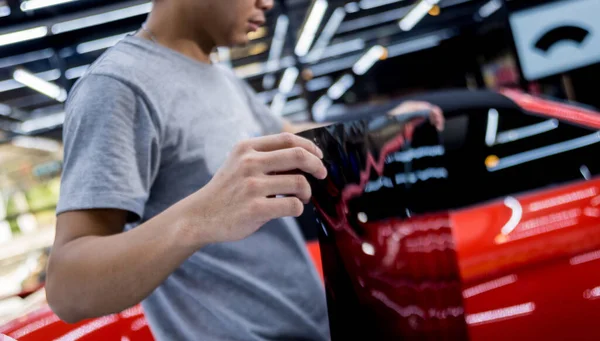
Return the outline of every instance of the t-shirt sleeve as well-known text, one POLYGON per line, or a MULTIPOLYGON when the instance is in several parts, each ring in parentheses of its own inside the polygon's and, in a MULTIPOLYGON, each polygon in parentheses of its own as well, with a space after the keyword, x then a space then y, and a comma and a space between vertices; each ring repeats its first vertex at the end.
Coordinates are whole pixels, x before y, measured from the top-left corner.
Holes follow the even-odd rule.
POLYGON ((269 107, 260 100, 257 95, 255 91, 244 80, 240 80, 244 88, 254 115, 263 127, 265 134, 274 134, 281 133, 283 130, 284 121, 283 121, 282 117, 273 114, 269 107))
POLYGON ((160 134, 157 120, 153 118, 147 104, 131 87, 112 77, 92 74, 81 80, 71 95, 66 107, 66 117, 63 129, 64 155, 64 162, 57 213, 75 210, 96 209, 120 209, 130 212, 130 223, 144 216, 144 208, 150 194, 150 189, 158 170, 160 162, 160 134))

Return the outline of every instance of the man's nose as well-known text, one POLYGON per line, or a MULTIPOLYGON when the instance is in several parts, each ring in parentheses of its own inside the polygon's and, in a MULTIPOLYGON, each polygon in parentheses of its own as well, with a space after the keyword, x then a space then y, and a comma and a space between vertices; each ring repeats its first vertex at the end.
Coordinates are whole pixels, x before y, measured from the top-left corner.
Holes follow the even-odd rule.
POLYGON ((274 6, 274 0, 258 0, 257 7, 264 11, 268 11, 272 9, 274 6))

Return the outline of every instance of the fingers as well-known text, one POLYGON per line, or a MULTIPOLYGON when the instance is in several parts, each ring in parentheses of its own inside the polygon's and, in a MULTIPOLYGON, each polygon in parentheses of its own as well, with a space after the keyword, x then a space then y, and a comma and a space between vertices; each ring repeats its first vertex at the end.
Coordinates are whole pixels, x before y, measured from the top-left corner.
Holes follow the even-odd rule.
POLYGON ((294 196, 301 200, 305 204, 309 203, 312 193, 311 188, 309 183, 305 176, 298 174, 294 175, 276 175, 267 177, 267 183, 264 188, 265 191, 264 196, 272 196, 281 195, 294 196))
POLYGON ((298 170, 302 171, 311 175, 318 179, 324 179, 327 175, 327 170, 320 158, 300 147, 295 147, 293 148, 284 149, 262 154, 260 158, 265 174, 286 172, 298 170))
POLYGON ((319 158, 323 158, 323 153, 312 141, 290 133, 281 133, 283 134, 272 135, 253 139, 248 141, 250 147, 259 152, 269 152, 283 149, 298 148, 302 148, 319 158))
POLYGON ((301 200, 295 197, 278 197, 274 198, 265 198, 259 205, 264 208, 267 219, 271 220, 284 217, 298 217, 303 214, 304 209, 304 205, 301 200))
POLYGON ((442 110, 438 107, 436 106, 432 106, 430 117, 431 124, 435 126, 435 127, 438 131, 442 131, 444 129, 445 121, 442 110))

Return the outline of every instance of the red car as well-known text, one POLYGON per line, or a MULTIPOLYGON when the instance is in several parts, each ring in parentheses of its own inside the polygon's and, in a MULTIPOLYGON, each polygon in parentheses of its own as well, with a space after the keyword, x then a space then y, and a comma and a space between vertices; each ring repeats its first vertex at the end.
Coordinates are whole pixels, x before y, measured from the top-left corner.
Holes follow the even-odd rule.
MULTIPOLYGON (((414 99, 426 100, 442 107, 445 118, 444 131, 437 131, 421 117, 375 117, 306 132, 325 149, 329 177, 323 181, 312 180, 315 207, 319 221, 319 243, 307 241, 326 286, 333 341, 344 341, 353 338, 364 340, 428 339, 465 340, 599 340, 600 332, 595 323, 600 313, 600 222, 600 161, 596 156, 600 150, 600 114, 590 109, 535 97, 513 90, 471 92, 459 90, 427 94, 414 99)), ((72 325, 63 323, 45 306, 35 312, 0 327, 0 333, 21 341, 46 340, 153 340, 140 306, 117 314, 72 325)))

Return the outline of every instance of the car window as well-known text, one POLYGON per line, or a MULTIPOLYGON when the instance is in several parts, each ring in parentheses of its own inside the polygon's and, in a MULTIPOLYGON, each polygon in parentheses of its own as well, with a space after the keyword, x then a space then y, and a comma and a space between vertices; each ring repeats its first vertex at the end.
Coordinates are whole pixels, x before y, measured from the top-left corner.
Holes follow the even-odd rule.
POLYGON ((463 208, 512 195, 516 195, 589 178, 600 173, 600 162, 596 156, 600 153, 600 136, 597 131, 558 120, 514 110, 498 110, 491 108, 466 111, 447 118, 445 130, 439 134, 430 126, 424 125, 415 131, 412 143, 386 157, 386 165, 382 175, 372 172, 364 194, 350 202, 350 207, 368 207, 369 212, 364 212, 374 219, 381 217, 416 214, 463 208), (368 202, 380 205, 363 205, 368 202))

